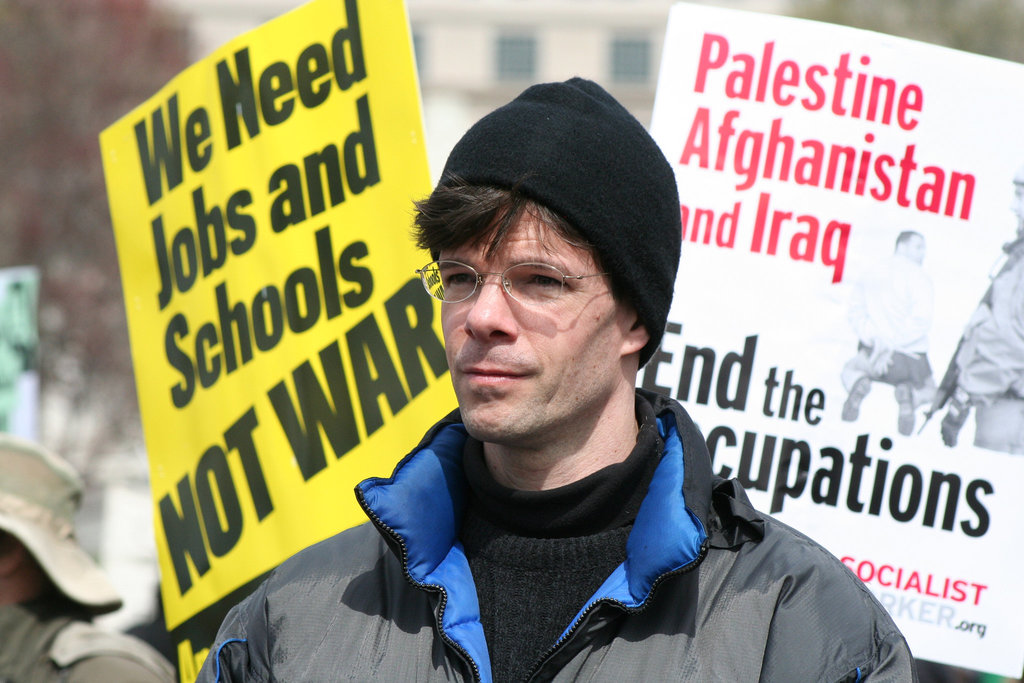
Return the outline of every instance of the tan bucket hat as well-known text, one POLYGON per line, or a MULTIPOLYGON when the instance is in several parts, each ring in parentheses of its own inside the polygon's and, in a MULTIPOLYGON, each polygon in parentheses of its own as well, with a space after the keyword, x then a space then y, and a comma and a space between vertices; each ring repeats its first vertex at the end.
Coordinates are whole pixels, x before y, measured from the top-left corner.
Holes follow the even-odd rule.
POLYGON ((123 601, 102 569, 77 542, 74 532, 74 516, 81 504, 82 484, 80 478, 68 463, 35 443, 7 434, 0 433, 0 528, 18 538, 32 554, 59 590, 69 598, 97 615, 119 609, 123 601))

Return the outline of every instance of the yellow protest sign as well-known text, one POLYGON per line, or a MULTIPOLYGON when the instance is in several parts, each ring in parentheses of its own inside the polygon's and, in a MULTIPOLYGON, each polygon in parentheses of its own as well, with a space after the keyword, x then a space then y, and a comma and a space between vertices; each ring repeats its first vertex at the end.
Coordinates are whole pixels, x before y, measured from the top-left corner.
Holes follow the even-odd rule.
POLYGON ((231 42, 177 76, 156 95, 103 132, 100 138, 124 289, 141 412, 150 461, 158 550, 167 622, 183 655, 207 647, 223 611, 280 561, 305 546, 365 519, 352 494, 353 484, 365 476, 386 474, 453 401, 434 301, 424 294, 413 270, 430 259, 409 242, 413 201, 429 193, 429 177, 408 23, 402 0, 315 0, 231 42))

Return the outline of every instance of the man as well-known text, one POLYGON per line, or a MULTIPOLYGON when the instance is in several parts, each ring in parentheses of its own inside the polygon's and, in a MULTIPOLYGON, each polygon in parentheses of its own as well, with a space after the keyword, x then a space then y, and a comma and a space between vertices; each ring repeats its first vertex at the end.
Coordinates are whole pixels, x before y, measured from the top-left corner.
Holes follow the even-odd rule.
POLYGON ((102 630, 91 623, 91 617, 119 609, 121 600, 101 569, 76 542, 73 531, 73 518, 80 504, 81 486, 79 478, 66 462, 35 444, 10 435, 0 434, 0 681, 35 683, 66 681, 73 683, 134 681, 142 683, 173 682, 175 672, 161 655, 138 639, 102 630))
POLYGON ((356 495, 371 521, 308 549, 286 562, 224 620, 199 680, 574 681, 677 680, 700 681, 914 681, 912 657, 894 623, 855 576, 813 542, 752 509, 738 484, 715 479, 703 438, 678 403, 634 388, 637 370, 657 349, 665 327, 680 250, 679 201, 671 168, 643 127, 597 84, 576 79, 535 86, 475 124, 454 148, 435 192, 417 207, 417 238, 435 260, 418 271, 429 293, 442 301, 442 326, 459 408, 435 425, 388 479, 370 479, 357 486, 356 495))
POLYGON ((858 353, 843 368, 842 379, 849 392, 841 413, 842 420, 853 421, 858 418, 861 403, 869 392, 873 381, 893 385, 898 408, 897 427, 900 434, 910 435, 914 430, 916 408, 932 400, 935 390, 935 383, 927 356, 929 331, 931 326, 933 309, 933 285, 922 267, 925 251, 925 240, 921 234, 913 231, 903 231, 897 238, 893 255, 867 272, 855 285, 849 311, 849 320, 858 338, 858 353))
POLYGON ((1011 207, 1017 222, 1015 240, 1003 246, 1005 262, 992 280, 990 287, 968 324, 953 361, 952 373, 948 373, 952 386, 942 397, 949 397, 949 406, 941 424, 942 437, 946 446, 954 446, 971 409, 975 408, 975 445, 986 449, 1018 455, 1024 454, 1024 166, 1014 176, 1014 195, 1011 207))

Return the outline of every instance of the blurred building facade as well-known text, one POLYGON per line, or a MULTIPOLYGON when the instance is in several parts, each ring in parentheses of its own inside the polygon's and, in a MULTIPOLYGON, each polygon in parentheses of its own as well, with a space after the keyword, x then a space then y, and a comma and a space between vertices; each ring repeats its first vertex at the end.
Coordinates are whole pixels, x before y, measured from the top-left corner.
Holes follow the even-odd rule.
MULTIPOLYGON (((583 76, 600 82, 644 124, 649 124, 668 13, 674 0, 406 0, 421 89, 423 111, 432 173, 438 174, 452 146, 472 123, 494 108, 510 100, 528 84, 583 76)), ((157 0, 187 17, 192 42, 189 50, 197 60, 230 39, 304 3, 297 0, 157 0)), ((789 5, 788 0, 733 0, 701 3, 745 10, 780 13, 789 5)))

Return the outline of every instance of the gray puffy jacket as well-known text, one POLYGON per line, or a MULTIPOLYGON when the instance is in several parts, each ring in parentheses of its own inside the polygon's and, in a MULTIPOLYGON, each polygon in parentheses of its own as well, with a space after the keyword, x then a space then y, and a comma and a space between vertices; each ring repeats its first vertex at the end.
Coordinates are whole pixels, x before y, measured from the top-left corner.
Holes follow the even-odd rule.
MULTIPOLYGON (((861 582, 833 556, 805 536, 752 508, 739 484, 714 477, 703 438, 679 403, 642 392, 655 408, 666 449, 627 541, 627 561, 613 572, 533 670, 533 681, 654 681, 900 682, 917 680, 911 652, 892 620, 861 582)), ((457 539, 465 488, 460 461, 465 434, 456 412, 432 428, 418 447, 399 464, 391 478, 364 480, 355 491, 371 522, 343 532, 301 552, 278 567, 256 591, 228 613, 199 677, 199 681, 491 681, 490 668, 470 569, 457 539)))

